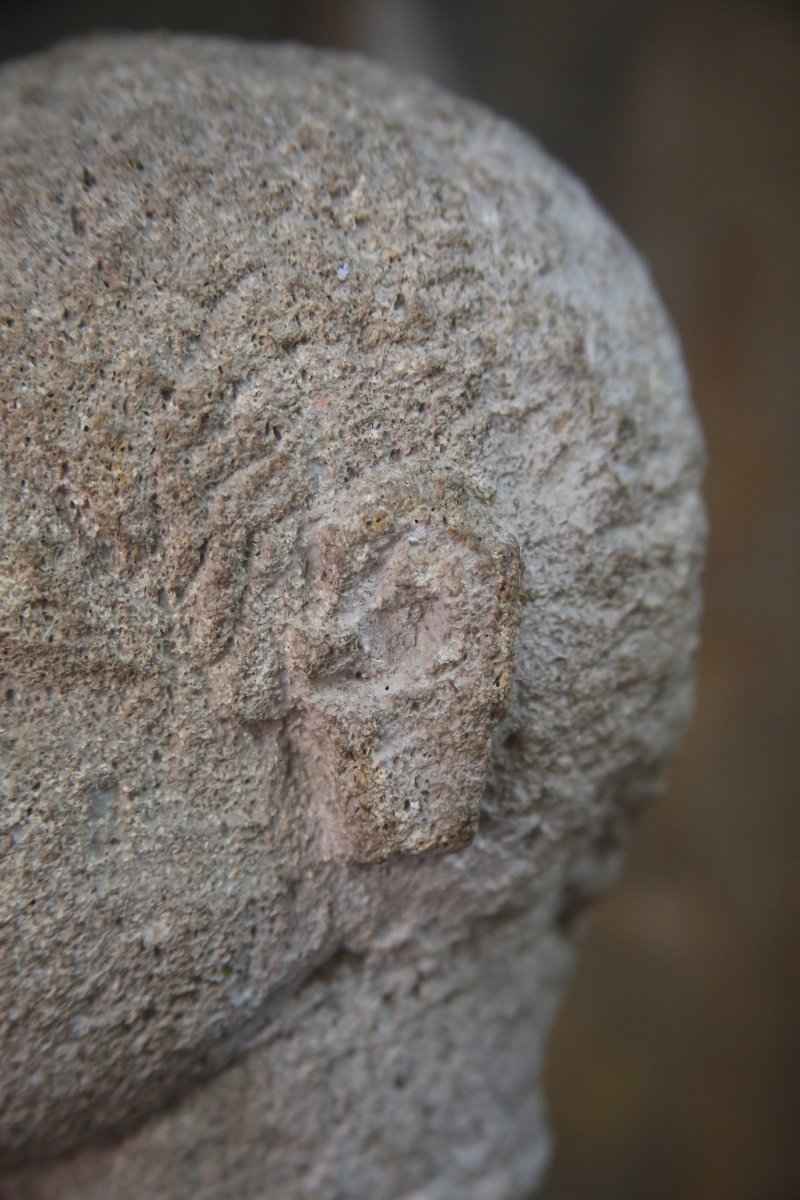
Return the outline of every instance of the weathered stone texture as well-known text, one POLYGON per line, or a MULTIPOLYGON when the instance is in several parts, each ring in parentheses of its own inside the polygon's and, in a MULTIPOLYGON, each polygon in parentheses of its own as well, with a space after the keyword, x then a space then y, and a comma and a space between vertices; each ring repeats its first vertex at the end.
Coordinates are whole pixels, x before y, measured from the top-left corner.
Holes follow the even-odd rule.
POLYGON ((9 1198, 53 1198, 504 1200, 527 1193, 547 1153, 537 1091, 542 1043, 566 967, 575 912, 613 875, 626 814, 656 788, 689 712, 702 530, 700 441, 675 340, 640 262, 579 186, 522 133, 475 106, 347 56, 166 35, 80 41, 0 71, 0 396, 3 438, 0 609, 2 690, 0 1159, 9 1198))

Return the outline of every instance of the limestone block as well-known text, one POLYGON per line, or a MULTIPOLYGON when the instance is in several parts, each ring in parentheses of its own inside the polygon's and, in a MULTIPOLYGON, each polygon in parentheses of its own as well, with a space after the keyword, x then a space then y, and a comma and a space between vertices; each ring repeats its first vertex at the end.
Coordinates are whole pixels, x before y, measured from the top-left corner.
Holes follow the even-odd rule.
POLYGON ((640 261, 579 185, 522 132, 474 105, 345 54, 151 34, 77 41, 0 70, 0 270, 2 806, 0 810, 0 1189, 5 1200, 139 1200, 512 1200, 530 1193, 548 1153, 538 1085, 543 1043, 568 966, 577 913, 615 874, 626 817, 657 789, 690 710, 702 540, 701 445, 675 338, 640 261))

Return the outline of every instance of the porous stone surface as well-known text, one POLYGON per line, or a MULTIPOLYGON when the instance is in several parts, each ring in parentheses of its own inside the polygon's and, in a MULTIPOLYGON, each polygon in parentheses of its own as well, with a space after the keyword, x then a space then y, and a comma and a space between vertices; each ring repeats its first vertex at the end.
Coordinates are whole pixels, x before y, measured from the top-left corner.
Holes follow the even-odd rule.
POLYGON ((0 1181, 8 1200, 206 1200, 514 1200, 536 1183, 548 1149, 537 1082, 544 1039, 568 964, 576 913, 613 876, 627 814, 656 789, 689 713, 702 532, 700 440, 675 339, 639 260, 578 184, 520 131, 475 106, 346 55, 158 35, 80 40, 0 71, 0 403, 2 407, 2 808, 0 812, 0 1181))

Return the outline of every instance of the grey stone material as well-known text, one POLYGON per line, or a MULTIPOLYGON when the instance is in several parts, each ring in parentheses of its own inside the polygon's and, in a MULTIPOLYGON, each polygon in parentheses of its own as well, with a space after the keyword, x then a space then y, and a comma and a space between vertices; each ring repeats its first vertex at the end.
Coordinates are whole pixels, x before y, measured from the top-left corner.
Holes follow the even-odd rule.
POLYGON ((0 813, 0 1189, 5 1200, 516 1200, 538 1181, 548 1150, 539 1087, 542 1047, 569 965, 578 913, 615 876, 627 817, 657 790, 690 711, 703 535, 702 448, 676 340, 640 261, 579 184, 522 132, 476 106, 347 55, 165 35, 86 38, 0 70, 0 275, 2 795, 0 813))

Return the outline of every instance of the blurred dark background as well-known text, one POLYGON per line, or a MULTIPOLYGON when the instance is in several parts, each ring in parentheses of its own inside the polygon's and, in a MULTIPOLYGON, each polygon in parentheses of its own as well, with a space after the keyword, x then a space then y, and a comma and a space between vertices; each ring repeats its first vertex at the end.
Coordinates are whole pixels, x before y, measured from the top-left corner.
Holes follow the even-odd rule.
POLYGON ((220 32, 260 39, 292 39, 355 49, 430 77, 515 119, 582 177, 647 258, 683 340, 709 448, 707 495, 712 523, 697 712, 665 798, 638 823, 620 887, 599 906, 588 931, 579 968, 552 1041, 548 1074, 557 1149, 542 1200, 800 1200, 800 755, 799 484, 800 416, 800 6, 766 0, 229 0, 28 0, 0 25, 0 59, 33 51, 67 35, 96 28, 161 28, 220 32))

